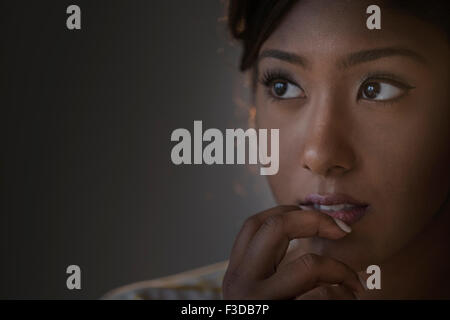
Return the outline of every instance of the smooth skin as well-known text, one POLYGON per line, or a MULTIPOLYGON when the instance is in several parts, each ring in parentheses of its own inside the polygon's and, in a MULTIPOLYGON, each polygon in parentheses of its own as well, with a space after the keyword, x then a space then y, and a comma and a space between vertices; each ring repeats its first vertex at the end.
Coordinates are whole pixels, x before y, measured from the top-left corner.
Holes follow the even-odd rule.
POLYGON ((257 64, 257 82, 254 93, 257 128, 280 128, 280 168, 278 174, 268 178, 271 189, 279 206, 260 213, 248 219, 235 241, 223 286, 224 298, 307 299, 390 298, 449 298, 450 260, 448 256, 450 239, 450 212, 448 202, 450 182, 449 44, 446 35, 431 24, 404 13, 394 11, 380 3, 382 14, 382 30, 367 30, 365 9, 372 3, 361 1, 304 0, 297 3, 261 47, 257 64), (359 201, 369 204, 367 214, 352 226, 352 231, 347 235, 326 213, 299 210, 298 205, 310 193, 344 193, 359 201), (362 290, 355 278, 367 278, 366 267, 373 264, 380 265, 382 273, 382 290, 362 290))

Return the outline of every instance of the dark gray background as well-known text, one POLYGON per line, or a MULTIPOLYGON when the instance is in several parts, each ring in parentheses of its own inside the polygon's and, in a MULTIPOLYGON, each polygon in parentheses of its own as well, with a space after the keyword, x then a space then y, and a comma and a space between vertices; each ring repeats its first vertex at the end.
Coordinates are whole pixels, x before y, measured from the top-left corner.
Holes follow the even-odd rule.
POLYGON ((193 132, 193 120, 203 120, 204 128, 216 127, 222 129, 246 126, 246 111, 236 103, 245 93, 240 90, 241 80, 237 70, 239 47, 230 45, 223 21, 226 6, 220 0, 164 1, 111 0, 77 1, 2 1, 0 5, 1 65, 2 172, 2 208, 0 224, 0 298, 98 298, 109 290, 128 283, 167 275, 227 259, 235 236, 245 218, 274 204, 265 179, 242 166, 174 166, 170 159, 171 148, 170 133, 177 128, 186 128, 193 132), (76 264, 82 268, 82 291, 66 290, 66 266, 76 264), (66 6, 78 4, 82 11, 82 31, 66 30, 66 6))

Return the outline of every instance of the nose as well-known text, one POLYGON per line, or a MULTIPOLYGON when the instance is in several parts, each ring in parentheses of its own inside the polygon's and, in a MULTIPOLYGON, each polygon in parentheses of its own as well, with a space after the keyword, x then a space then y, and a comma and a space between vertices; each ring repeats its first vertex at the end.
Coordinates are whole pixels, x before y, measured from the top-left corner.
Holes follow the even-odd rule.
POLYGON ((305 137, 304 147, 301 153, 301 161, 302 167, 314 174, 325 177, 334 177, 342 175, 353 169, 356 159, 354 151, 351 145, 350 137, 352 136, 351 125, 346 119, 344 113, 340 112, 334 108, 324 106, 312 116, 305 137))

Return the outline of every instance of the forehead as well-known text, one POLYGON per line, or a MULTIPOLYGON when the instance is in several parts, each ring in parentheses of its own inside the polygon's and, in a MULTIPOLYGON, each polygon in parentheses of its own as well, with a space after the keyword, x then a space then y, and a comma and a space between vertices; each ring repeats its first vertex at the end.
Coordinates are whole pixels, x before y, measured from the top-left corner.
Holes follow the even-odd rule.
POLYGON ((377 3, 381 10, 381 30, 369 30, 366 26, 366 20, 371 15, 366 13, 366 8, 374 1, 324 0, 300 0, 284 18, 278 27, 265 42, 261 49, 274 48, 294 52, 300 52, 305 55, 309 55, 318 59, 325 53, 335 55, 346 54, 350 52, 385 46, 401 46, 413 49, 426 56, 431 53, 429 49, 435 47, 437 42, 442 42, 442 35, 433 28, 433 26, 405 13, 392 10, 382 2, 377 3))

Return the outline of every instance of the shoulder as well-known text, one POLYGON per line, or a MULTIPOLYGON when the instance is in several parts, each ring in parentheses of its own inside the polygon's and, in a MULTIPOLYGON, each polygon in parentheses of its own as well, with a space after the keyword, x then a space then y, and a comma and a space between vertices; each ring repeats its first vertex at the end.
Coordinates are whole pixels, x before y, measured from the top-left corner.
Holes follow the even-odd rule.
POLYGON ((229 260, 209 265, 164 277, 130 284, 111 290, 100 298, 106 300, 163 300, 205 299, 212 300, 222 299, 222 282, 229 260))

